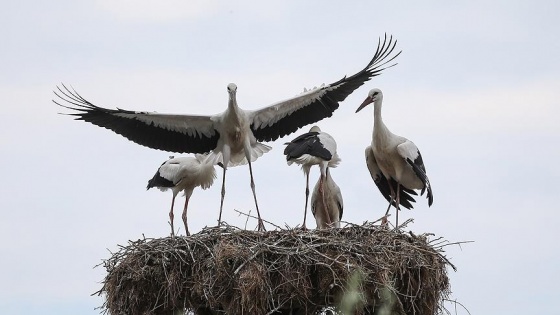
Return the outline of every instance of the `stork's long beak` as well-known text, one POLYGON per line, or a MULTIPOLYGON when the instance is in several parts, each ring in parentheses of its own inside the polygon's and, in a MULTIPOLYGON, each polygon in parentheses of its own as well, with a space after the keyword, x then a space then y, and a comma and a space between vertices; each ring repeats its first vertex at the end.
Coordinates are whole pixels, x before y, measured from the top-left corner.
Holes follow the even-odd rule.
POLYGON ((373 101, 372 97, 368 96, 358 108, 356 111, 356 113, 358 112, 369 104, 373 102, 373 101))

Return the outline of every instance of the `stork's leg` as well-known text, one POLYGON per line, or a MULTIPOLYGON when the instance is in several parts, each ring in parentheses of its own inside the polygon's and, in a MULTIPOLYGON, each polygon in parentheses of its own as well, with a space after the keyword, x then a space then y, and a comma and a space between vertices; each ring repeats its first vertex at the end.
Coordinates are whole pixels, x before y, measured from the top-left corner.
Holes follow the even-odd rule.
POLYGON ((400 207, 400 183, 397 183, 396 201, 396 223, 395 228, 398 228, 398 218, 400 207))
POLYGON ((174 203, 176 195, 177 194, 173 194, 172 200, 171 209, 169 213, 170 222, 171 230, 171 236, 174 236, 174 223, 173 225, 174 217, 173 211, 174 207, 174 203))
POLYGON ((253 194, 255 204, 257 212, 258 218, 258 230, 261 231, 265 231, 264 223, 263 222, 261 218, 257 200, 255 189, 255 186, 253 177, 252 166, 249 158, 247 158, 249 167, 251 183, 250 184, 253 194))
POLYGON ((395 200, 395 193, 390 181, 388 181, 388 183, 390 190, 390 198, 388 207, 384 216, 382 219, 381 225, 385 227, 388 223, 388 216, 391 206, 395 200))
POLYGON ((190 197, 190 195, 187 195, 186 198, 184 207, 182 215, 183 223, 184 221, 185 231, 186 235, 189 236, 190 234, 188 227, 187 220, 187 210, 190 197))
POLYGON ((391 192, 391 194, 389 204, 385 214, 385 216, 386 218, 388 214, 391 206, 392 205, 393 197, 391 192))
POLYGON ((224 164, 223 171, 223 176, 221 194, 220 211, 219 215, 218 224, 219 227, 221 224, 221 219, 223 207, 224 200, 225 194, 225 182, 227 166, 225 162, 224 164))
POLYGON ((309 172, 306 172, 306 192, 305 190, 306 196, 304 212, 304 218, 302 226, 302 229, 306 230, 306 216, 308 204, 309 194, 309 172))

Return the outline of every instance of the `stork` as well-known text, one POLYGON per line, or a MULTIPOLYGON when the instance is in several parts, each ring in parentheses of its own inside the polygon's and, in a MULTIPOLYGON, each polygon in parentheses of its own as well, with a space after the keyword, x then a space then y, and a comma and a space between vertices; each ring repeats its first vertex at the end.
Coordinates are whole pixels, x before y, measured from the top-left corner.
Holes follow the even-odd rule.
POLYGON ((155 187, 163 191, 171 189, 173 194, 170 213, 169 214, 171 229, 171 235, 174 236, 174 216, 173 211, 175 198, 179 192, 183 191, 186 198, 182 216, 186 235, 190 235, 187 222, 187 211, 190 198, 195 188, 200 187, 205 190, 212 185, 216 176, 215 167, 211 160, 207 159, 207 155, 196 154, 194 157, 172 157, 161 165, 158 169, 153 178, 148 181, 147 189, 155 187))
POLYGON ((327 167, 326 171, 326 175, 323 181, 323 192, 324 198, 320 196, 319 190, 321 183, 321 179, 320 177, 314 189, 311 200, 311 204, 312 214, 314 215, 318 229, 324 229, 330 227, 334 227, 339 228, 341 219, 343 214, 343 201, 341 191, 338 185, 334 181, 330 173, 330 168, 327 167), (328 214, 328 218, 323 215, 326 213, 328 214), (327 220, 331 221, 330 225, 327 220))
POLYGON ((401 205, 409 209, 413 208, 411 202, 415 201, 411 195, 416 195, 415 190, 421 190, 421 196, 427 190, 428 205, 431 206, 433 202, 433 193, 419 149, 413 142, 403 137, 394 134, 384 125, 381 114, 383 95, 380 89, 376 88, 370 90, 366 98, 356 111, 357 113, 369 104, 374 103, 374 125, 371 146, 367 147, 365 152, 367 165, 373 179, 383 196, 390 202, 385 215, 385 221, 392 204, 396 209, 396 227, 398 227, 398 213, 401 205))
POLYGON ((66 105, 53 100, 56 104, 75 111, 72 115, 79 119, 109 129, 139 144, 155 149, 183 153, 203 153, 212 151, 210 158, 215 162, 220 161, 224 164, 223 171, 220 213, 218 222, 220 222, 225 192, 225 177, 228 166, 234 166, 248 163, 251 179, 251 187, 259 220, 259 230, 264 228, 260 215, 256 196, 251 163, 272 148, 257 141, 272 141, 289 134, 304 126, 331 116, 345 98, 371 78, 380 74, 385 69, 395 65, 384 66, 401 53, 391 56, 397 43, 391 37, 385 36, 383 42, 379 39, 377 48, 373 57, 363 69, 351 76, 343 78, 333 83, 309 90, 299 95, 256 110, 243 110, 238 105, 236 96, 237 86, 232 83, 227 86, 229 98, 227 108, 223 113, 212 115, 159 114, 155 112, 133 111, 118 108, 114 109, 103 108, 93 104, 76 92, 63 85, 55 93, 66 105))
POLYGON ((329 211, 326 209, 330 203, 325 200, 323 185, 329 167, 336 167, 341 160, 337 153, 337 146, 333 137, 327 133, 321 131, 318 126, 313 126, 308 133, 305 133, 297 137, 288 143, 284 151, 288 165, 295 163, 300 165, 306 177, 306 196, 304 212, 304 220, 302 225, 302 229, 306 229, 306 217, 309 193, 309 175, 312 165, 319 165, 321 175, 316 187, 321 194, 322 202, 325 206, 323 217, 327 224, 331 223, 329 216, 329 211))

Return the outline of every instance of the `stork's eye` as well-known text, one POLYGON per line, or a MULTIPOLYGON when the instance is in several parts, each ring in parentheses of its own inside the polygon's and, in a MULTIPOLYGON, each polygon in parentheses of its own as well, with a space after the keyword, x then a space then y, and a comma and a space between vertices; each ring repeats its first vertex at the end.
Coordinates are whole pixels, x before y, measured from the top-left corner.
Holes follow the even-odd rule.
POLYGON ((379 92, 375 92, 371 95, 374 96, 375 96, 379 94, 379 92))

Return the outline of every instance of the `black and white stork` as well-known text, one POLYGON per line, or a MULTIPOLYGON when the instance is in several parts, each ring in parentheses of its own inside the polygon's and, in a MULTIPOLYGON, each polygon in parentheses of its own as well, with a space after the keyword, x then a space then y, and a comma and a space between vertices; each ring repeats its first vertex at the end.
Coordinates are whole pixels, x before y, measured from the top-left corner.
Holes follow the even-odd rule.
MULTIPOLYGON (((336 142, 332 136, 327 133, 321 131, 318 126, 313 126, 310 131, 299 136, 288 143, 284 151, 288 165, 295 163, 301 165, 303 171, 306 177, 306 196, 304 212, 304 220, 302 225, 302 229, 306 229, 306 217, 309 193, 309 176, 310 170, 313 165, 318 165, 321 173, 317 187, 322 197, 324 190, 322 186, 327 174, 328 168, 337 166, 340 161, 340 158, 337 153, 337 147, 336 142)), ((329 225, 330 224, 329 213, 325 206, 325 213, 322 215, 329 225)), ((324 205, 329 205, 326 200, 321 200, 324 205)))
POLYGON ((386 36, 383 41, 379 40, 377 49, 373 57, 363 69, 351 76, 343 78, 333 83, 312 89, 296 96, 256 110, 243 110, 238 106, 236 97, 237 87, 234 83, 227 86, 229 97, 228 106, 223 113, 212 115, 161 114, 154 112, 145 112, 120 109, 108 109, 94 105, 75 91, 62 85, 55 94, 67 104, 63 105, 53 100, 58 105, 77 111, 73 114, 76 118, 111 130, 139 144, 161 150, 183 153, 203 153, 212 151, 211 159, 223 162, 222 199, 220 209, 220 223, 225 193, 225 178, 227 167, 248 163, 251 179, 251 187, 259 220, 259 229, 264 229, 257 202, 251 164, 264 153, 270 150, 269 146, 259 143, 259 141, 272 141, 292 133, 304 126, 331 116, 345 98, 371 78, 380 74, 385 69, 394 65, 385 66, 401 53, 391 56, 397 43, 386 36))
POLYGON ((401 205, 408 209, 412 208, 411 202, 415 201, 411 195, 416 195, 415 189, 421 190, 421 196, 427 190, 428 205, 431 206, 433 202, 433 193, 420 152, 413 142, 403 137, 394 134, 387 128, 383 122, 381 114, 383 95, 380 89, 375 88, 369 91, 368 96, 358 108, 356 113, 369 104, 374 103, 374 125, 371 146, 367 147, 365 153, 367 166, 374 181, 382 194, 389 202, 389 206, 384 217, 386 217, 392 204, 396 209, 396 227, 398 227, 398 212, 401 205))
POLYGON ((194 157, 172 157, 161 165, 158 169, 153 178, 148 181, 147 189, 155 187, 163 191, 171 189, 173 193, 171 208, 169 214, 171 229, 171 235, 174 236, 174 216, 173 211, 175 198, 179 192, 183 191, 186 198, 182 216, 186 235, 190 235, 187 222, 187 211, 190 198, 195 188, 200 187, 203 189, 207 189, 213 184, 216 174, 214 165, 207 155, 196 154, 194 157))
POLYGON ((343 201, 341 191, 338 185, 334 181, 330 173, 331 173, 329 168, 327 168, 323 186, 324 198, 321 198, 319 188, 321 179, 319 179, 314 189, 311 200, 311 209, 315 219, 318 229, 323 229, 331 227, 339 228, 341 219, 343 214, 343 201), (331 224, 328 223, 327 219, 331 219, 331 224), (328 212, 328 218, 323 215, 328 212))

